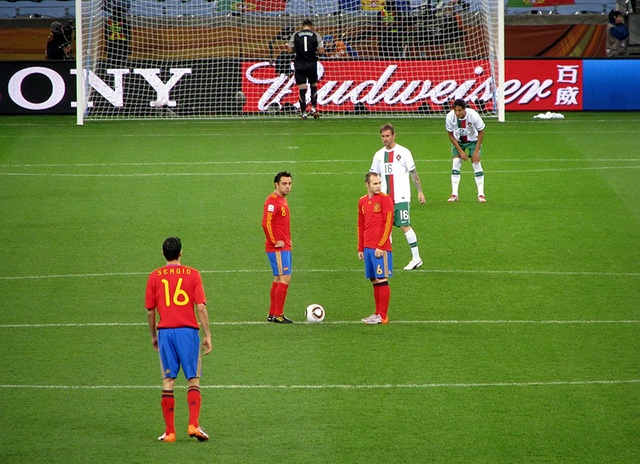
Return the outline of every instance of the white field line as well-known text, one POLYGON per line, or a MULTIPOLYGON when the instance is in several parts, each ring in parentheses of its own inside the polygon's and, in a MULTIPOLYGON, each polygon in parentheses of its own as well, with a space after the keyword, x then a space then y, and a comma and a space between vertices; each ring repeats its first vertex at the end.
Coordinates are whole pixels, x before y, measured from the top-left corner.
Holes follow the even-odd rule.
MULTIPOLYGON (((524 270, 470 270, 418 269, 411 272, 414 273, 459 273, 482 274, 530 275, 587 276, 606 276, 639 277, 640 272, 618 272, 596 271, 546 271, 524 270)), ((48 279, 71 278, 138 276, 148 276, 151 271, 143 271, 139 272, 88 273, 76 274, 60 274, 40 275, 18 276, 0 276, 0 281, 13 280, 48 279)), ((257 270, 253 269, 219 270, 200 270, 200 274, 223 274, 246 273, 267 273, 272 271, 266 268, 257 270)), ((296 269, 295 272, 300 273, 332 273, 363 272, 362 269, 296 269)))
MULTIPOLYGON (((87 127, 103 127, 109 124, 117 124, 130 123, 136 127, 143 126, 166 128, 170 126, 182 126, 187 125, 191 126, 202 125, 250 125, 254 129, 258 125, 276 125, 279 129, 288 119, 295 124, 299 123, 294 119, 281 117, 269 119, 258 118, 232 119, 202 119, 150 120, 146 119, 110 120, 105 119, 92 121, 87 121, 87 127)), ((499 124, 496 118, 487 117, 486 122, 501 128, 519 124, 532 125, 551 125, 555 124, 564 125, 570 124, 611 123, 629 123, 640 122, 640 120, 633 117, 622 119, 588 119, 568 117, 562 120, 544 120, 540 119, 510 120, 499 124)), ((57 127, 75 129, 75 123, 63 122, 58 123, 49 121, 45 123, 31 122, 21 122, 17 123, 2 121, 1 127, 42 127, 46 128, 57 127)), ((340 122, 357 120, 362 122, 362 118, 339 117, 332 119, 340 122)), ((432 133, 429 131, 403 131, 402 134, 421 134, 432 133)), ((370 118, 369 121, 384 118, 370 118)), ((217 134, 228 136, 227 132, 217 134)), ((272 135, 283 135, 283 133, 273 133, 272 135)), ((286 132, 286 134, 293 134, 296 132, 286 132)), ((434 117, 431 121, 438 121, 434 117)), ((326 134, 332 134, 336 132, 328 132, 326 134)), ((444 120, 444 116, 440 120, 444 120)))
MULTIPOLYGON (((127 134, 119 133, 116 138, 134 138, 139 139, 160 137, 164 139, 171 137, 181 138, 210 137, 230 137, 235 138, 258 137, 279 137, 300 136, 299 131, 269 132, 257 131, 245 133, 235 133, 230 136, 228 132, 206 132, 202 133, 131 133, 127 134)), ((491 132, 493 137, 509 134, 538 134, 542 135, 549 134, 592 134, 596 135, 611 134, 638 134, 637 130, 629 129, 601 130, 550 130, 546 128, 539 130, 506 130, 505 126, 491 132)), ((47 134, 46 138, 106 138, 113 139, 114 135, 110 133, 93 133, 63 132, 47 134)), ((329 132, 305 132, 305 136, 337 137, 350 136, 359 136, 368 135, 366 131, 353 132, 327 131, 329 132)), ((403 131, 401 135, 433 135, 441 137, 447 133, 443 130, 435 130, 433 131, 403 131)), ((0 134, 0 139, 13 138, 42 138, 42 134, 21 134, 0 134)), ((624 120, 625 124, 629 124, 633 120, 624 120)))
MULTIPOLYGON (((409 321, 399 320, 393 320, 391 324, 428 325, 462 325, 467 324, 490 325, 585 325, 608 324, 640 324, 640 320, 529 320, 422 320, 424 321, 416 320, 409 321)), ((26 324, 0 324, 0 329, 5 329, 20 328, 18 329, 47 328, 88 327, 126 327, 147 326, 147 322, 119 323, 107 323, 58 323, 26 324)), ((210 322, 209 326, 238 326, 261 325, 270 325, 265 321, 230 321, 228 322, 210 322)), ((361 325, 362 321, 324 321, 322 325, 361 325)), ((296 324, 311 325, 313 324, 304 322, 296 324)))
MULTIPOLYGON (((266 389, 273 390, 322 390, 339 389, 343 390, 352 389, 434 389, 461 388, 485 388, 508 387, 539 387, 572 386, 615 385, 638 384, 640 379, 631 379, 617 380, 608 380, 548 381, 520 382, 495 382, 473 383, 444 383, 388 384, 307 384, 291 385, 265 384, 243 385, 239 384, 217 385, 200 385, 200 389, 235 390, 245 389, 250 390, 266 389)), ((73 390, 105 390, 158 389, 159 385, 18 385, 7 384, 0 385, 1 389, 50 389, 73 390)), ((183 389, 188 387, 183 385, 176 385, 175 388, 183 389)))
MULTIPOLYGON (((133 178, 156 177, 209 177, 232 176, 265 176, 272 175, 272 172, 212 172, 208 173, 196 172, 172 173, 127 173, 99 174, 75 173, 30 173, 8 172, 1 172, 0 176, 31 177, 81 177, 104 178, 133 178)), ((611 166, 589 167, 551 168, 514 170, 491 170, 489 174, 514 173, 562 172, 565 172, 636 169, 640 168, 640 164, 635 166, 611 166)), ((341 172, 304 172, 300 174, 305 175, 334 176, 337 175, 362 175, 361 171, 351 172, 339 171, 341 172)), ((423 172, 422 175, 449 175, 449 173, 444 172, 423 172)))
MULTIPOLYGON (((1 168, 53 167, 109 167, 132 166, 140 167, 155 166, 192 166, 215 165, 239 165, 254 164, 258 165, 285 164, 298 164, 347 163, 352 164, 363 163, 363 159, 355 160, 347 160, 343 159, 335 160, 274 160, 226 161, 167 162, 140 162, 118 163, 62 163, 40 164, 4 164, 0 165, 1 168)), ((551 159, 492 159, 490 163, 509 162, 516 162, 520 163, 527 162, 640 162, 640 158, 590 159, 582 160, 576 159, 555 158, 551 159)), ((427 163, 436 162, 440 162, 450 164, 451 160, 444 157, 441 159, 415 159, 416 162, 423 162, 427 163)))

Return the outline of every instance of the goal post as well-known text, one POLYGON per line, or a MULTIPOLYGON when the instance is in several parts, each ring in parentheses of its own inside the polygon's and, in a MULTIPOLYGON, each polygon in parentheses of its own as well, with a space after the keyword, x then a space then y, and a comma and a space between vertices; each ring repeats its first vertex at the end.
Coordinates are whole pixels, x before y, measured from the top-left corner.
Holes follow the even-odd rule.
POLYGON ((101 0, 77 0, 77 70, 77 103, 78 125, 87 120, 116 119, 179 119, 293 117, 299 111, 298 92, 286 43, 305 18, 311 18, 328 54, 319 58, 318 111, 327 116, 357 116, 430 117, 441 116, 449 110, 454 99, 461 98, 484 116, 495 116, 504 121, 504 105, 501 95, 504 84, 504 4, 499 0, 101 0))

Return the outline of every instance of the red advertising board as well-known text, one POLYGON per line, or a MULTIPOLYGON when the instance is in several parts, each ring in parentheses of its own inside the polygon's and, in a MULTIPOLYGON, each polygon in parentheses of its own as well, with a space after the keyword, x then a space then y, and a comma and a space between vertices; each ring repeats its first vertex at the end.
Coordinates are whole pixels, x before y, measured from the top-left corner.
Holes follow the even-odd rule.
MULTIPOLYGON (((364 104, 369 111, 399 111, 440 110, 456 98, 462 98, 491 109, 493 105, 494 84, 489 72, 488 61, 466 60, 449 60, 429 61, 399 60, 393 61, 347 61, 319 61, 318 106, 326 111, 352 111, 356 104, 364 104)), ((537 111, 542 110, 582 110, 582 60, 506 60, 505 104, 507 110, 537 111)), ((297 105, 298 91, 292 75, 276 75, 275 68, 267 62, 243 62, 242 90, 246 99, 245 112, 261 112, 287 104, 297 105)))
MULTIPOLYGON (((483 101, 491 108, 493 87, 487 62, 466 60, 428 61, 399 61, 319 61, 318 105, 324 110, 335 111, 352 111, 355 104, 364 103, 369 111, 415 111, 421 108, 440 109, 456 97, 483 101)), ((275 75, 275 68, 267 62, 243 62, 242 90, 246 99, 245 112, 265 112, 273 105, 296 104, 298 100, 298 90, 292 75, 275 75)))
POLYGON ((524 110, 528 111, 551 110, 565 111, 582 110, 583 106, 583 60, 506 60, 505 65, 505 96, 506 110, 524 110))

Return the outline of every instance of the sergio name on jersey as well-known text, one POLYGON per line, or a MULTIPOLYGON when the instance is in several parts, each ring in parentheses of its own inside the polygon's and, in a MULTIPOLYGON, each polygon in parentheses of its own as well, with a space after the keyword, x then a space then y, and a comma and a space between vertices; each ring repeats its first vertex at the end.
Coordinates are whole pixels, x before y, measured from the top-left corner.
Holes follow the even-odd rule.
POLYGON ((479 114, 474 109, 467 108, 465 118, 458 120, 453 109, 446 115, 445 125, 446 131, 452 133, 458 142, 465 143, 477 141, 478 137, 478 131, 484 130, 485 124, 479 114))
POLYGON ((394 203, 411 202, 411 179, 410 172, 416 169, 414 160, 411 151, 397 143, 389 152, 385 147, 378 151, 374 156, 370 171, 376 173, 381 176, 382 184, 382 191, 388 194, 392 199, 394 203))

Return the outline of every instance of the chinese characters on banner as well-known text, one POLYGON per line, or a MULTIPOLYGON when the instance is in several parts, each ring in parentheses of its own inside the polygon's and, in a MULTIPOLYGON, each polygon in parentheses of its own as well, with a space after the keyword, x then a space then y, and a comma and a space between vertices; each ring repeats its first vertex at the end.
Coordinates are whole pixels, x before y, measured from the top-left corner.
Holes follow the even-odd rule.
POLYGON ((583 109, 583 85, 582 60, 507 60, 505 64, 505 101, 507 110, 525 110, 529 111, 546 110, 571 111, 583 109))

